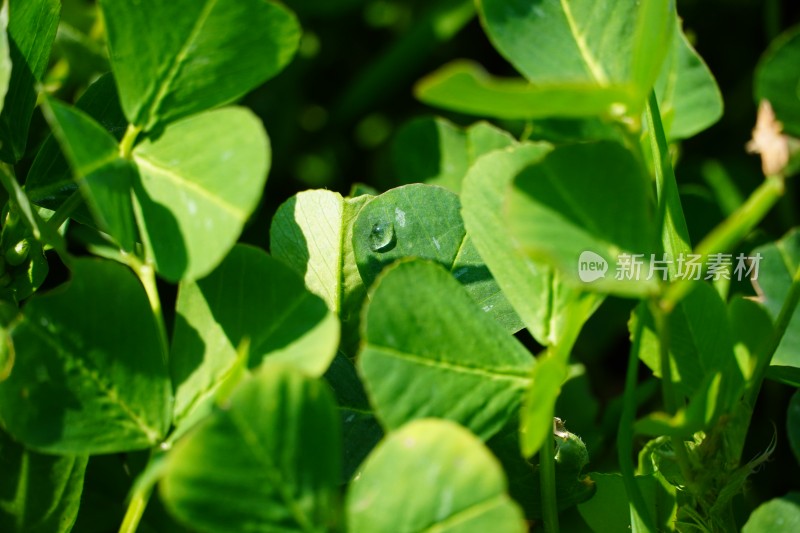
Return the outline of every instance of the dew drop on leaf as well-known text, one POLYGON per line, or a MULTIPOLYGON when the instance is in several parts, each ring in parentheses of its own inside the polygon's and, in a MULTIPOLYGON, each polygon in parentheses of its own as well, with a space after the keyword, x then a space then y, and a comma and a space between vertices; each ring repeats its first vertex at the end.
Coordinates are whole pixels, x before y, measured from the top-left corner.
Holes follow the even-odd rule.
POLYGON ((391 248, 395 241, 394 227, 391 222, 377 222, 372 227, 369 237, 371 250, 377 252, 382 252, 387 251, 391 248))

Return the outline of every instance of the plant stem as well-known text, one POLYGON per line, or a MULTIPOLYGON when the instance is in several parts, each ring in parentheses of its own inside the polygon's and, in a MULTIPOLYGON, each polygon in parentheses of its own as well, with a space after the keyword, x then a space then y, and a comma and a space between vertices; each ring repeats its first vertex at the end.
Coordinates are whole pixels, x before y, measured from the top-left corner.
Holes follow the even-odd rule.
POLYGON ((147 486, 134 490, 118 533, 135 533, 143 515, 152 492, 152 484, 147 486))
POLYGON ((82 203, 83 199, 80 190, 76 190, 69 196, 55 212, 48 222, 56 232, 67 220, 78 206, 82 203))
MULTIPOLYGON (((703 263, 711 253, 722 253, 731 249, 742 239, 762 220, 784 193, 784 179, 780 176, 767 176, 765 181, 757 188, 741 207, 719 225, 697 246, 695 253, 701 256, 703 263)), ((661 301, 661 307, 669 314, 677 305, 697 284, 692 280, 678 279, 668 287, 661 301)))
POLYGON ((554 441, 552 437, 552 419, 550 422, 549 435, 542 447, 539 453, 540 479, 540 483, 542 502, 542 513, 545 531, 548 533, 555 533, 559 532, 557 497, 555 483, 555 460, 554 441))
MULTIPOLYGON (((661 231, 661 238, 664 251, 673 258, 682 253, 689 253, 691 249, 690 240, 677 186, 676 179, 658 106, 656 95, 654 89, 650 94, 646 110, 646 117, 648 129, 648 135, 654 163, 656 190, 658 199, 659 227, 661 231)), ((670 268, 671 279, 677 274, 675 267, 671 263, 670 268)))
MULTIPOLYGON (((655 531, 654 523, 639 487, 635 479, 635 468, 632 461, 634 432, 633 427, 636 414, 636 389, 637 383, 638 357, 644 325, 644 321, 640 317, 637 321, 629 354, 623 398, 623 405, 617 435, 617 442, 618 460, 625 488, 632 510, 647 527, 651 531, 655 531)), ((644 304, 640 304, 639 309, 640 315, 644 310, 644 304)))
POLYGON ((135 142, 139 134, 142 130, 142 128, 133 124, 129 124, 124 135, 119 144, 119 150, 121 158, 129 159, 131 158, 132 150, 135 142))
POLYGON ((122 252, 122 254, 130 268, 136 273, 145 289, 157 326, 161 344, 163 358, 166 360, 169 346, 165 323, 159 294, 156 281, 155 272, 152 266, 143 262, 136 255, 122 252))

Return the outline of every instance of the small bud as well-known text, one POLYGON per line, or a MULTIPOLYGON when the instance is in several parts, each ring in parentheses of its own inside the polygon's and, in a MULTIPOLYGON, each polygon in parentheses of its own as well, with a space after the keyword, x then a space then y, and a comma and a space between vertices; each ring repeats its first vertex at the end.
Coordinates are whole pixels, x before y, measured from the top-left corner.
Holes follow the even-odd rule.
POLYGON ((30 243, 27 239, 23 239, 5 252, 5 259, 8 264, 12 266, 17 266, 23 263, 27 259, 30 247, 30 243))

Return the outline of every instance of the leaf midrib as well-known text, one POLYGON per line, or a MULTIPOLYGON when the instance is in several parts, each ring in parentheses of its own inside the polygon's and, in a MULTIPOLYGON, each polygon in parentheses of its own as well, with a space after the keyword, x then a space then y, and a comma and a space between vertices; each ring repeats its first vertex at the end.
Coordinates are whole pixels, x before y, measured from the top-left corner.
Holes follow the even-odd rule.
MULTIPOLYGON (((519 373, 494 369, 490 371, 483 367, 456 364, 442 359, 422 356, 390 347, 381 345, 371 342, 366 342, 366 348, 375 350, 386 356, 408 361, 422 366, 426 366, 445 370, 457 373, 465 374, 487 378, 494 380, 502 380, 520 383, 524 388, 530 384, 529 369, 520 369, 519 373)), ((509 366, 514 363, 509 362, 509 366)))
POLYGON ((165 77, 161 83, 154 86, 155 95, 152 100, 140 123, 136 124, 147 129, 151 128, 157 121, 158 113, 163 101, 169 93, 173 83, 179 74, 190 49, 197 39, 210 15, 219 0, 206 0, 200 14, 186 40, 180 48, 178 52, 169 66, 165 77))
POLYGON ((560 0, 561 6, 571 33, 579 50, 581 57, 589 70, 589 72, 596 81, 601 85, 608 85, 608 78, 603 68, 600 64, 594 57, 585 40, 585 35, 581 32, 573 15, 569 4, 569 0, 560 0))
POLYGON ((249 218, 247 214, 239 208, 216 195, 211 191, 201 186, 197 183, 183 176, 164 166, 159 165, 158 162, 147 158, 140 153, 138 153, 133 156, 139 167, 150 171, 152 177, 156 179, 164 178, 180 187, 187 189, 201 197, 216 205, 233 216, 240 222, 244 222, 249 218))

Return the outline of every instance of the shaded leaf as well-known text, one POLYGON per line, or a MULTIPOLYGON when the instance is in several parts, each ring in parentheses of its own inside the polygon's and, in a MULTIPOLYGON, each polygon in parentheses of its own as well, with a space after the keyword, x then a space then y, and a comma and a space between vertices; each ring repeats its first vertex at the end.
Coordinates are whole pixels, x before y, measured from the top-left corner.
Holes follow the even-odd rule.
MULTIPOLYGON (((46 139, 38 151, 25 181, 25 190, 33 203, 50 209, 55 210, 79 187, 73 176, 73 172, 55 137, 51 134, 46 139)), ((92 83, 75 103, 75 107, 93 119, 117 140, 121 139, 128 124, 120 107, 113 76, 109 73, 102 76, 92 83)), ((93 223, 92 215, 80 207, 71 217, 87 224, 93 223)))
POLYGON ((143 141, 132 152, 141 178, 135 185, 135 211, 144 245, 158 272, 169 281, 201 278, 212 270, 235 244, 245 223, 257 205, 263 190, 271 157, 268 138, 259 118, 246 109, 229 107, 196 115, 170 125, 159 138, 143 141))
POLYGON ((160 483, 160 494, 168 509, 182 522, 199 531, 218 533, 248 531, 312 531, 327 530, 335 524, 336 489, 340 474, 340 430, 334 401, 324 383, 303 376, 300 372, 287 366, 269 364, 237 390, 228 408, 218 411, 178 442, 168 456, 163 478, 160 483))
MULTIPOLYGON (((593 498, 578 505, 578 510, 586 522, 595 533, 604 533, 610 531, 626 531, 631 529, 631 509, 623 481, 622 476, 618 474, 610 474, 592 473, 591 477, 596 482, 597 492, 593 498)), ((637 476, 635 479, 643 495, 651 514, 655 519, 660 530, 668 531, 674 527, 676 506, 675 495, 668 492, 653 475, 637 476)), ((635 524, 633 531, 646 531, 641 524, 635 524)))
MULTIPOLYGON (((796 227, 779 240, 756 249, 750 255, 757 258, 760 253, 758 277, 753 279, 753 284, 759 295, 760 302, 767 310, 774 322, 778 317, 794 275, 800 267, 800 231, 796 227)), ((794 312, 782 339, 771 360, 771 365, 767 373, 768 377, 796 386, 800 386, 800 307, 794 312)))
POLYGON ((755 95, 758 100, 768 100, 778 120, 783 124, 785 131, 796 137, 800 137, 800 74, 796 66, 800 61, 800 28, 796 27, 783 34, 773 41, 760 60, 755 72, 755 95))
POLYGON ((67 533, 72 530, 80 506, 84 475, 88 458, 84 456, 63 456, 43 455, 28 450, 16 443, 7 435, 0 431, 0 465, 3 475, 0 479, 0 530, 10 533, 67 533))
POLYGON ((4 104, 0 113, 0 159, 9 163, 15 163, 23 156, 27 144, 29 128, 38 93, 37 85, 41 80, 47 66, 53 41, 57 30, 61 8, 59 0, 7 0, 3 11, 8 17, 8 44, 12 69, 4 104))
POLYGON ((587 290, 612 293, 623 296, 639 296, 651 294, 658 289, 658 275, 647 280, 650 255, 655 248, 652 206, 648 178, 632 154, 616 143, 600 142, 560 147, 550 152, 540 161, 528 167, 517 175, 505 201, 505 223, 519 249, 534 261, 546 262, 561 271, 564 280, 587 290), (639 254, 637 261, 641 266, 641 273, 637 276, 636 269, 624 269, 624 253, 634 265, 633 254, 639 254), (600 202, 597 198, 605 198, 613 193, 613 201, 600 202), (596 269, 587 272, 587 263, 596 269))
POLYGON ((578 307, 591 311, 599 302, 599 296, 579 292, 561 280, 561 274, 546 264, 535 262, 517 251, 502 217, 502 210, 505 191, 518 173, 528 166, 541 160, 551 147, 545 144, 525 144, 489 154, 479 159, 471 168, 465 179, 461 196, 464 224, 478 252, 486 259, 486 263, 498 285, 525 325, 538 342, 546 346, 554 344, 562 340, 569 324, 581 324, 588 316, 581 316, 578 307))
POLYGON ((527 530, 521 511, 506 493, 507 485, 502 469, 497 461, 478 439, 461 427, 451 422, 439 420, 417 420, 390 434, 370 455, 350 487, 347 498, 348 528, 355 533, 379 531, 443 531, 480 532, 487 531, 522 532, 527 530))
POLYGON ((102 0, 101 5, 107 32, 111 62, 119 89, 123 109, 130 122, 148 131, 159 123, 165 123, 234 101, 279 72, 291 59, 299 42, 300 28, 293 14, 277 2, 258 0, 179 0, 168 2, 157 0, 102 0))
POLYGON ((170 423, 171 393, 168 374, 156 324, 144 288, 126 266, 106 261, 77 259, 72 262, 72 279, 64 288, 31 299, 20 316, 9 326, 17 359, 9 378, 0 384, 0 416, 6 429, 18 440, 34 450, 63 454, 90 454, 119 452, 152 447, 161 441, 170 423))
POLYGON ((500 290, 467 234, 460 213, 461 206, 458 195, 440 187, 421 184, 413 184, 396 188, 386 192, 367 203, 359 214, 353 228, 353 247, 358 268, 365 285, 370 286, 382 269, 401 258, 414 257, 432 260, 444 266, 465 288, 477 305, 511 332, 517 332, 523 325, 500 290))
POLYGON ((441 267, 430 262, 417 260, 401 262, 387 270, 376 283, 362 321, 363 348, 359 357, 359 369, 378 418, 387 429, 394 429, 413 419, 435 417, 455 420, 485 439, 499 430, 515 413, 530 382, 530 372, 534 365, 533 357, 498 324, 476 307, 461 285, 441 267))
POLYGON ((456 193, 460 192, 462 182, 471 164, 482 155, 496 149, 504 148, 517 143, 510 134, 493 126, 486 122, 479 122, 466 129, 459 128, 445 119, 438 117, 421 117, 408 122, 397 133, 392 146, 392 157, 394 172, 401 183, 425 183, 442 186, 456 193))
POLYGON ((54 100, 48 100, 44 109, 53 131, 69 161, 84 197, 100 229, 111 235, 124 250, 132 251, 136 237, 136 232, 131 195, 135 171, 130 162, 121 158, 116 139, 90 117, 79 110, 71 108, 54 100))
POLYGON ((316 376, 323 375, 333 358, 339 341, 339 328, 337 319, 326 307, 320 298, 306 291, 301 279, 287 267, 257 248, 238 244, 212 273, 197 282, 184 282, 180 285, 176 308, 177 315, 170 357, 170 363, 176 397, 174 409, 176 421, 180 421, 207 399, 211 399, 225 377, 233 371, 237 361, 237 350, 243 342, 248 342, 247 368, 255 369, 264 361, 283 362, 316 376))

